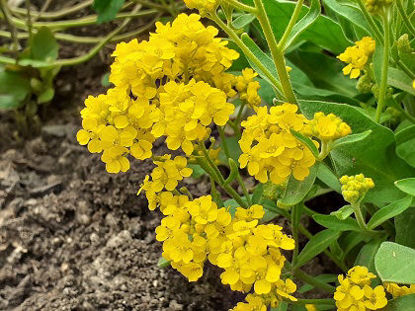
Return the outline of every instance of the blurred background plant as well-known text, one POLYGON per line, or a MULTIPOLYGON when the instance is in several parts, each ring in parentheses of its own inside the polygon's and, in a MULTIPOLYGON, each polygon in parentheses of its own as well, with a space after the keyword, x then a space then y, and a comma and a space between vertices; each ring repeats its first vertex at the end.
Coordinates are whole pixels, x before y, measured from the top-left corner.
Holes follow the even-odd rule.
POLYGON ((177 15, 184 7, 183 3, 172 0, 154 0, 150 1, 142 0, 95 0, 62 2, 50 0, 42 1, 20 0, 0 0, 0 111, 13 111, 19 135, 27 137, 38 132, 41 124, 41 117, 45 114, 47 106, 55 96, 54 79, 62 67, 79 65, 89 60, 99 53, 102 48, 108 44, 133 38, 149 31, 156 20, 163 19, 167 20, 177 15), (60 58, 59 49, 62 44, 68 44, 72 46, 73 57, 67 58, 60 58), (98 26, 101 34, 103 28, 108 30, 100 36, 91 36, 91 30, 94 26, 98 26), (90 50, 78 56, 78 45, 91 45, 90 50), (132 20, 142 20, 139 27, 132 20), (109 27, 101 27, 105 22, 109 27))

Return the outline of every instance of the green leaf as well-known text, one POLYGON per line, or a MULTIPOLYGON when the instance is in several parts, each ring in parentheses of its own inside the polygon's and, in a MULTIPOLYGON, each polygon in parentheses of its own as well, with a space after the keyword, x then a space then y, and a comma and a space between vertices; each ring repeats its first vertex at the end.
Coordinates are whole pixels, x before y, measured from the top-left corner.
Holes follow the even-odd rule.
POLYGON ((412 84, 413 80, 405 73, 398 69, 391 67, 389 67, 388 72, 388 83, 389 85, 404 91, 410 94, 415 95, 415 90, 412 86, 412 84))
POLYGON ((399 199, 403 198, 404 194, 394 186, 394 181, 405 178, 415 176, 415 169, 411 167, 404 161, 395 154, 395 138, 393 132, 389 129, 378 124, 356 108, 348 105, 316 101, 308 101, 300 100, 299 104, 302 111, 308 118, 312 118, 315 112, 321 111, 327 114, 332 112, 339 117, 351 127, 353 133, 360 133, 372 129, 372 133, 364 140, 352 143, 345 144, 331 152, 331 158, 336 171, 337 176, 362 174, 373 179, 375 184, 375 188, 370 190, 364 200, 381 206, 399 199))
POLYGON ((333 149, 351 144, 362 141, 363 140, 367 138, 372 132, 372 130, 368 130, 366 131, 361 133, 349 135, 339 139, 335 141, 333 145, 333 149))
POLYGON ((321 11, 321 9, 320 0, 311 0, 311 5, 306 15, 299 21, 295 24, 291 32, 286 44, 287 47, 291 45, 295 40, 298 36, 299 36, 309 27, 314 23, 319 16, 321 11))
POLYGON ((415 248, 415 208, 411 207, 399 215, 395 217, 395 232, 396 230, 395 242, 410 247, 415 248))
POLYGON ((49 28, 45 27, 41 27, 33 36, 30 46, 31 52, 31 59, 39 61, 50 62, 57 59, 59 50, 59 46, 52 32, 49 28))
POLYGON ((375 257, 375 265, 377 273, 383 282, 393 282, 401 284, 415 284, 415 250, 392 242, 383 242, 380 247, 375 257))
POLYGON ((92 6, 95 11, 96 11, 98 15, 97 22, 100 23, 108 22, 114 19, 116 15, 123 5, 125 1, 126 0, 94 0, 93 6, 92 6))
MULTIPOLYGON (((323 15, 319 15, 314 22, 305 29, 301 29, 304 25, 301 23, 297 30, 305 30, 298 36, 297 36, 295 41, 299 41, 303 40, 312 42, 317 45, 337 55, 345 49, 350 43, 344 34, 339 24, 323 15)), ((270 20, 273 31, 279 42, 287 25, 293 13, 295 6, 295 2, 288 1, 264 0, 263 3, 270 20)), ((299 17, 302 18, 310 11, 306 6, 303 6, 299 17)), ((246 3, 253 4, 252 0, 246 2, 246 3)), ((307 20, 311 17, 309 16, 307 20)))
POLYGON ((158 261, 157 266, 160 268, 166 268, 170 266, 170 261, 165 259, 164 257, 160 257, 158 261))
POLYGON ((410 294, 412 295, 407 295, 395 298, 395 299, 388 301, 388 302, 387 306, 383 309, 381 310, 386 311, 415 311, 415 294, 410 294))
POLYGON ((310 138, 305 136, 302 134, 292 129, 291 128, 291 133, 301 142, 308 147, 315 157, 318 158, 319 154, 319 152, 316 146, 310 138))
POLYGON ((0 109, 13 109, 17 108, 21 106, 23 101, 31 92, 30 81, 21 74, 17 72, 9 71, 5 70, 0 67, 0 109))
POLYGON ((262 198, 263 192, 263 184, 257 184, 253 193, 252 192, 252 196, 251 200, 253 204, 260 204, 262 198))
POLYGON ((339 238, 341 232, 330 230, 323 230, 312 237, 301 252, 297 258, 296 268, 300 267, 307 263, 307 262, 321 253, 328 248, 331 243, 339 238))
POLYGON ((334 212, 331 212, 330 215, 332 215, 336 216, 339 220, 343 220, 347 219, 350 215, 352 215, 354 211, 351 205, 346 205, 334 212))
POLYGON ((317 174, 317 178, 332 189, 339 193, 341 192, 341 185, 339 181, 339 178, 329 169, 325 163, 321 162, 319 165, 319 168, 317 174))
MULTIPOLYGON (((319 281, 327 283, 335 282, 337 279, 337 275, 333 274, 321 274, 314 277, 316 279, 319 281)), ((305 284, 297 291, 302 294, 303 294, 313 289, 315 287, 309 284, 305 284)))
POLYGON ((380 209, 373 215, 368 223, 368 227, 369 229, 373 229, 380 225, 384 222, 402 213, 407 209, 410 207, 412 201, 412 197, 408 196, 400 200, 393 202, 386 206, 380 209))
POLYGON ((331 9, 340 16, 346 19, 350 22, 357 26, 362 30, 364 30, 368 34, 367 30, 370 28, 362 12, 358 6, 355 2, 345 0, 341 1, 337 0, 323 0, 324 7, 327 7, 331 9))
MULTIPOLYGON (((277 70, 273 61, 270 56, 269 56, 261 50, 255 42, 254 42, 246 33, 242 34, 241 39, 250 50, 260 61, 268 70, 272 75, 278 79, 278 75, 277 70)), ((248 59, 248 61, 253 69, 265 80, 271 85, 274 85, 264 73, 262 70, 261 70, 253 63, 248 59)))
POLYGON ((110 73, 108 72, 103 75, 102 74, 101 81, 101 85, 104 87, 109 87, 111 86, 111 82, 109 80, 110 73))
MULTIPOLYGON (((225 141, 228 147, 231 158, 237 163, 238 163, 239 158, 242 153, 241 149, 239 145, 238 138, 236 137, 225 137, 225 141)), ((219 153, 218 157, 222 164, 227 165, 229 164, 223 148, 222 148, 219 153)))
POLYGON ((405 179, 399 180, 395 182, 395 186, 403 192, 404 192, 412 196, 415 196, 415 178, 409 178, 405 179))
POLYGON ((396 144, 396 152, 398 156, 404 160, 413 167, 415 167, 415 125, 407 127, 400 131, 395 134, 396 144))
POLYGON ((301 181, 296 180, 293 176, 290 176, 285 192, 282 198, 278 200, 278 206, 293 206, 301 202, 306 196, 312 187, 316 178, 318 169, 318 165, 314 165, 314 166, 310 168, 310 173, 305 180, 301 181))
POLYGON ((206 174, 206 173, 202 167, 200 165, 196 164, 188 164, 187 167, 191 168, 193 171, 191 177, 196 179, 201 177, 202 176, 206 174))
POLYGON ((354 266, 355 265, 364 266, 368 268, 371 272, 375 273, 374 259, 382 241, 378 240, 372 240, 371 242, 363 246, 360 251, 357 257, 356 258, 354 266))
POLYGON ((243 28, 248 25, 256 18, 255 15, 248 13, 250 14, 244 14, 238 17, 234 20, 232 21, 232 25, 235 29, 239 29, 243 28))
POLYGON ((343 220, 339 220, 336 216, 332 215, 324 215, 318 214, 313 216, 313 219, 319 224, 327 228, 332 230, 341 232, 344 231, 356 231, 361 232, 362 230, 359 226, 355 219, 351 218, 347 218, 343 220))

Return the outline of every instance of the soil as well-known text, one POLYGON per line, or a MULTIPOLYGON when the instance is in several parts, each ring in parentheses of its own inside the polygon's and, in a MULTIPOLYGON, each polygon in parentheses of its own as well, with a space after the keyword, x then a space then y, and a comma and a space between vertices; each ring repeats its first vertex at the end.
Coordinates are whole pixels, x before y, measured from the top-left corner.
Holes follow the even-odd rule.
MULTIPOLYGON (((206 266, 203 278, 195 283, 190 283, 176 271, 170 268, 161 269, 157 265, 161 252, 161 244, 155 240, 154 228, 160 223, 160 214, 148 210, 145 198, 136 194, 140 184, 151 168, 151 162, 136 162, 126 174, 109 175, 97 155, 92 155, 76 142, 75 135, 81 124, 79 113, 84 99, 90 94, 97 95, 105 90, 100 84, 101 78, 108 70, 110 49, 107 49, 84 65, 62 69, 56 80, 56 95, 43 118, 43 124, 40 135, 29 140, 23 140, 16 134, 12 114, 0 113, 0 310, 216 310, 227 310, 243 299, 243 295, 231 291, 220 283, 220 271, 212 266, 206 266)), ((318 258, 305 268, 311 274, 324 272, 318 258)), ((62 46, 61 57, 73 57, 71 51, 81 51, 86 47, 62 46)), ((204 182, 193 185, 196 195, 205 194, 209 187, 204 182)))

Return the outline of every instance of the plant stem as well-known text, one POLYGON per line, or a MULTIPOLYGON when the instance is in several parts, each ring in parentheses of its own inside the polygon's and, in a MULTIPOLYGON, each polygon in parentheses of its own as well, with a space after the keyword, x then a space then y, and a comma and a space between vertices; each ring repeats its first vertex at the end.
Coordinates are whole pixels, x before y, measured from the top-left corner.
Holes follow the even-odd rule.
POLYGON ((368 230, 362 213, 361 208, 359 203, 351 203, 352 208, 353 208, 356 219, 359 225, 362 229, 366 231, 368 230))
POLYGON ((228 184, 225 184, 225 181, 221 173, 218 168, 211 159, 203 143, 200 143, 199 145, 205 158, 206 159, 209 166, 210 173, 208 172, 212 177, 212 173, 215 178, 217 183, 234 199, 239 203, 241 207, 246 208, 248 208, 248 204, 242 200, 241 196, 228 184))
POLYGON ((398 11, 409 32, 411 32, 412 36, 415 36, 415 28, 414 26, 407 16, 402 3, 402 0, 396 0, 395 2, 398 9, 398 11))
POLYGON ((257 9, 257 17, 261 25, 275 64, 286 100, 291 103, 296 104, 297 102, 296 98, 293 91, 287 70, 284 56, 283 51, 279 48, 270 23, 263 4, 261 0, 254 0, 255 5, 257 9))
POLYGON ((299 220, 301 216, 302 209, 302 205, 296 204, 298 205, 293 206, 291 210, 291 229, 294 241, 295 241, 295 247, 293 251, 292 263, 294 266, 296 265, 297 257, 299 253, 299 245, 298 240, 299 236, 298 232, 299 220))
POLYGON ((288 40, 292 30, 296 23, 301 12, 304 0, 298 0, 296 4, 296 6, 293 12, 289 22, 284 32, 278 45, 279 50, 285 50, 286 46, 285 46, 288 40))
POLYGON ((256 8, 242 3, 236 0, 224 0, 224 2, 230 5, 235 8, 240 10, 243 11, 250 13, 256 14, 257 13, 257 9, 256 8))
MULTIPOLYGON (((82 2, 69 8, 53 12, 31 12, 33 17, 35 18, 50 19, 55 19, 63 17, 81 10, 93 4, 93 0, 85 0, 87 1, 82 1, 82 2)), ((24 9, 18 8, 12 8, 11 11, 15 13, 21 14, 25 14, 28 12, 24 9)))
POLYGON ((319 280, 312 276, 299 269, 295 269, 294 274, 295 277, 315 287, 331 293, 335 291, 335 288, 332 286, 319 280))
POLYGON ((242 51, 247 58, 259 68, 270 81, 275 88, 281 93, 282 91, 282 85, 265 66, 253 53, 244 43, 236 33, 234 30, 229 27, 216 15, 212 15, 208 17, 217 24, 235 43, 242 51))
POLYGON ((368 12, 362 0, 357 0, 359 6, 361 10, 364 15, 366 20, 368 23, 377 42, 381 42, 382 37, 383 37, 379 28, 375 22, 373 18, 368 12))
MULTIPOLYGON (((32 27, 34 28, 49 27, 52 31, 56 30, 69 28, 74 27, 79 27, 91 25, 96 25, 97 15, 92 15, 78 19, 69 20, 52 22, 37 22, 32 24, 32 27)), ((152 9, 148 9, 150 10, 145 10, 137 12, 120 13, 116 15, 114 19, 122 19, 152 15, 159 11, 152 9)), ((18 18, 13 17, 12 20, 15 25, 19 28, 26 30, 28 28, 25 21, 23 21, 18 18)))
POLYGON ((2 4, 0 8, 3 13, 5 19, 7 23, 10 28, 11 35, 13 42, 13 50, 15 58, 14 63, 17 63, 18 59, 19 42, 18 41, 17 34, 17 30, 15 26, 12 21, 12 17, 10 13, 8 5, 6 0, 1 0, 0 4, 2 4))
POLYGON ((32 22, 30 5, 30 0, 26 0, 27 16, 27 23, 29 38, 29 42, 31 42, 33 33, 32 32, 33 27, 32 26, 32 22))
POLYGON ((382 16, 384 32, 383 53, 383 60, 381 78, 378 101, 375 119, 379 123, 382 112, 384 108, 387 86, 389 59, 390 32, 389 25, 389 10, 387 10, 382 16))

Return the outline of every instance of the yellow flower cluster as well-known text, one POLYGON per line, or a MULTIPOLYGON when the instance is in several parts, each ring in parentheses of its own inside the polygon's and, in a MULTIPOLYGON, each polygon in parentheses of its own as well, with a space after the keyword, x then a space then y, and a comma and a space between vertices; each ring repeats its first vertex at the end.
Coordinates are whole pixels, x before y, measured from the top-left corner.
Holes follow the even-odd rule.
MULTIPOLYGON (((172 150, 182 149, 189 157, 194 150, 194 144, 204 140, 209 136, 211 123, 221 126, 225 125, 234 110, 233 104, 227 102, 228 98, 236 96, 240 91, 240 97, 253 105, 261 103, 258 95, 259 83, 253 80, 256 74, 251 70, 245 70, 240 78, 225 72, 239 56, 237 52, 226 47, 227 41, 217 38, 218 30, 212 26, 206 27, 200 22, 200 15, 193 15, 180 14, 171 24, 156 23, 156 31, 150 35, 150 39, 139 42, 135 39, 127 43, 118 44, 113 54, 115 59, 111 67, 110 81, 116 86, 103 95, 95 97, 90 96, 85 102, 86 107, 81 111, 83 127, 76 136, 80 144, 87 145, 90 152, 103 153, 101 158, 106 164, 107 171, 111 173, 125 172, 130 168, 129 155, 140 160, 152 157, 152 146, 157 137, 166 137, 167 147, 172 150)), ((187 1, 194 4, 212 5, 213 1, 187 1)))
POLYGON ((338 311, 353 311, 358 310, 363 311, 380 309, 386 306, 387 302, 385 291, 383 286, 379 285, 374 288, 371 287, 371 280, 377 277, 374 274, 369 272, 367 268, 362 266, 355 266, 349 270, 347 276, 339 275, 338 278, 340 284, 335 290, 334 297, 338 311))
POLYGON ((384 8, 390 6, 393 2, 393 0, 365 0, 364 2, 365 4, 366 10, 372 14, 380 14, 382 13, 384 8))
POLYGON ((212 12, 217 8, 218 4, 218 0, 184 0, 185 3, 187 7, 191 9, 195 9, 199 10, 201 14, 205 14, 207 12, 212 12))
POLYGON ((240 99, 245 100, 248 104, 254 108, 261 104, 261 99, 258 93, 260 86, 259 82, 254 80, 254 79, 258 74, 251 69, 247 68, 242 71, 242 75, 235 78, 236 82, 235 86, 239 94, 240 99))
POLYGON ((245 129, 239 142, 243 154, 240 156, 239 161, 241 168, 247 167, 249 174, 262 183, 266 183, 269 179, 275 184, 283 184, 291 174, 298 180, 303 180, 309 175, 309 169, 315 162, 315 158, 311 151, 303 144, 294 137, 290 130, 305 133, 307 130, 307 126, 308 120, 301 114, 297 113, 298 107, 295 105, 286 103, 280 106, 271 107, 269 113, 267 107, 259 107, 256 114, 248 118, 242 125, 245 129))
POLYGON ((280 226, 272 224, 264 225, 259 225, 258 221, 265 215, 262 205, 253 205, 248 209, 237 207, 234 219, 226 208, 219 208, 210 195, 203 196, 190 201, 186 196, 172 194, 168 192, 156 193, 152 207, 158 206, 165 216, 156 230, 156 239, 163 242, 163 257, 171 262, 172 267, 179 271, 191 281, 195 281, 203 275, 203 267, 206 260, 224 269, 221 278, 223 284, 229 284, 233 290, 248 292, 253 287, 257 295, 264 295, 268 302, 273 296, 275 301, 280 296, 284 297, 296 290, 295 286, 291 280, 283 281, 280 278, 285 259, 280 250, 292 250, 295 244, 294 240, 283 234, 280 226))
POLYGON ((370 37, 364 37, 359 41, 355 42, 355 45, 347 48, 344 52, 336 57, 344 62, 349 64, 342 69, 345 76, 350 74, 350 78, 358 78, 363 70, 364 70, 367 63, 375 50, 376 42, 370 37))
POLYGON ((151 128, 155 122, 159 119, 160 113, 146 102, 136 99, 131 98, 128 93, 128 89, 119 87, 108 90, 107 94, 103 94, 96 97, 90 96, 84 101, 86 106, 81 112, 83 129, 77 132, 77 139, 81 145, 88 145, 88 150, 92 153, 98 153, 103 152, 101 159, 105 162, 107 171, 111 173, 125 172, 129 169, 130 165, 127 155, 131 154, 136 159, 143 160, 151 157, 152 144, 155 139, 151 132, 151 128))
POLYGON ((331 113, 327 115, 321 112, 317 112, 314 115, 313 121, 312 119, 309 124, 311 132, 311 135, 319 139, 320 141, 325 142, 333 141, 342 137, 349 135, 351 132, 350 126, 341 119, 335 115, 331 113))
POLYGON ((411 284, 410 286, 399 285, 395 283, 385 283, 384 285, 386 289, 394 298, 411 294, 415 294, 415 284, 411 284))
POLYGON ((264 311, 268 310, 268 305, 272 308, 278 307, 279 302, 285 299, 286 300, 297 301, 297 298, 293 297, 291 294, 295 292, 297 288, 296 284, 289 278, 284 281, 280 280, 278 281, 275 288, 267 295, 249 294, 245 297, 246 303, 242 302, 238 303, 231 311, 264 311))
POLYGON ((350 203, 356 203, 364 197, 368 190, 369 190, 375 187, 373 180, 370 178, 366 178, 363 174, 359 174, 354 176, 343 176, 339 179, 342 186, 341 188, 342 194, 345 200, 350 203))

